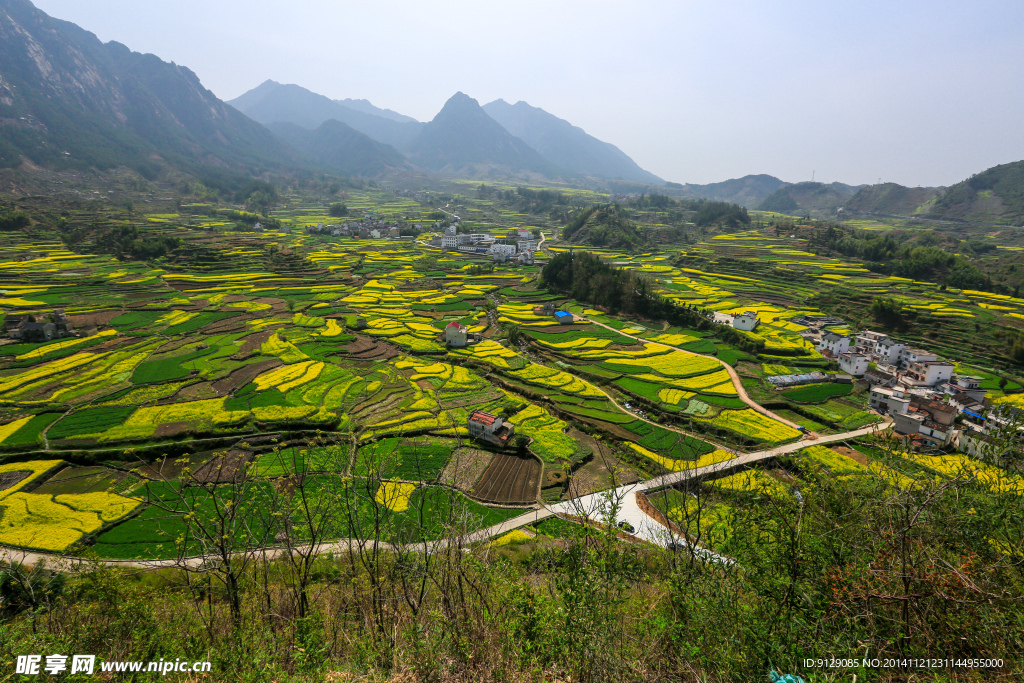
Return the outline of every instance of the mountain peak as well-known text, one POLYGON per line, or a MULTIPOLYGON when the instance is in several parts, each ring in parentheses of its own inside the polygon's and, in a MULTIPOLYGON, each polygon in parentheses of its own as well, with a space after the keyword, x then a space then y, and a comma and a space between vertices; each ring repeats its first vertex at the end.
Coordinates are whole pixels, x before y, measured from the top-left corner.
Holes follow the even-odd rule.
POLYGON ((438 115, 439 116, 450 110, 461 110, 480 109, 479 102, 475 99, 460 91, 458 91, 447 100, 438 115))
POLYGON ((661 179, 639 167, 635 162, 615 146, 588 135, 584 130, 572 124, 522 100, 512 105, 500 98, 487 104, 481 109, 510 133, 523 140, 553 165, 590 176, 662 185, 661 179))
POLYGON ((477 100, 460 91, 449 98, 439 113, 427 124, 409 147, 412 158, 425 167, 437 170, 456 171, 476 165, 500 167, 514 171, 530 171, 553 175, 558 173, 544 158, 522 140, 514 136, 486 113, 477 100))

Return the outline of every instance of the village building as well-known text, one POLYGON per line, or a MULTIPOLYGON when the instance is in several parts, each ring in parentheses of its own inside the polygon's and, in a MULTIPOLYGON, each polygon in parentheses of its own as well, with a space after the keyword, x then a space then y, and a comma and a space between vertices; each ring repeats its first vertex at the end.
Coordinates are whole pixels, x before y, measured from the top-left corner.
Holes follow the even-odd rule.
POLYGON ((912 363, 920 362, 935 361, 939 360, 937 354, 918 348, 912 348, 908 347, 903 349, 900 354, 898 361, 899 364, 904 367, 908 366, 912 363))
POLYGON ((869 368, 864 375, 864 379, 871 384, 878 385, 885 387, 892 387, 896 384, 898 379, 896 375, 876 367, 877 368, 869 368))
POLYGON ((75 329, 63 309, 56 309, 53 313, 49 314, 41 321, 37 321, 33 315, 9 315, 4 321, 3 329, 10 339, 37 343, 50 341, 56 339, 76 336, 75 329))
POLYGON ((897 362, 902 351, 906 349, 906 345, 898 342, 890 337, 886 336, 878 340, 874 354, 877 361, 891 365, 897 362))
POLYGON ((507 445, 515 433, 515 425, 489 413, 477 410, 470 415, 467 422, 467 427, 471 438, 475 438, 499 447, 503 447, 507 445))
POLYGON ((875 386, 871 388, 869 395, 869 406, 877 411, 891 415, 903 414, 907 412, 911 401, 905 387, 899 386, 891 388, 883 386, 875 386))
POLYGON ((732 327, 738 329, 746 331, 751 331, 755 329, 760 322, 759 318, 756 312, 752 311, 748 311, 744 313, 735 315, 732 322, 732 327))
POLYGON ((491 254, 502 253, 509 257, 513 256, 517 253, 517 249, 516 245, 496 243, 491 245, 489 249, 491 254))
POLYGON ((555 311, 554 316, 556 320, 561 324, 571 324, 574 322, 574 318, 573 314, 568 312, 558 310, 560 311, 555 311))
POLYGON ((467 344, 468 332, 466 326, 452 320, 445 328, 445 342, 447 346, 454 347, 465 347, 467 344))
POLYGON ((850 338, 831 332, 827 332, 822 336, 817 348, 819 352, 825 350, 836 355, 848 352, 850 345, 850 338))
POLYGON ((841 353, 837 355, 837 360, 842 371, 855 377, 862 377, 867 371, 870 360, 867 356, 857 353, 841 353))
POLYGON ((983 380, 981 377, 962 375, 955 375, 952 380, 941 387, 941 390, 952 399, 964 405, 972 403, 983 403, 987 395, 987 391, 980 386, 983 380))
POLYGON ((859 354, 870 355, 872 356, 876 354, 879 340, 887 338, 885 334, 872 331, 866 330, 856 336, 854 344, 854 351, 859 354))
POLYGON ((950 363, 942 361, 919 361, 914 363, 910 363, 902 376, 904 381, 917 386, 925 386, 934 387, 951 379, 955 367, 950 363))

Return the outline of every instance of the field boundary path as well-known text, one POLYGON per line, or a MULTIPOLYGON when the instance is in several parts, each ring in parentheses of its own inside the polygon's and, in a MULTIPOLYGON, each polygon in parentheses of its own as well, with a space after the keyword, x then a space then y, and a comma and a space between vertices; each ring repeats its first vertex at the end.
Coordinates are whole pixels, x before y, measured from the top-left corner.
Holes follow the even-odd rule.
POLYGON ((887 422, 844 433, 820 437, 811 444, 800 441, 746 454, 738 455, 732 459, 697 468, 677 471, 647 480, 584 496, 548 507, 554 513, 601 518, 602 508, 607 509, 613 501, 619 506, 614 519, 615 523, 626 522, 634 528, 632 535, 663 547, 673 540, 668 530, 642 510, 637 502, 636 495, 673 486, 691 479, 698 479, 710 475, 723 473, 800 450, 811 445, 827 444, 867 435, 887 429, 893 423, 887 422))
POLYGON ((749 397, 735 369, 729 364, 715 356, 708 356, 670 345, 645 339, 628 334, 606 324, 592 320, 588 318, 589 322, 640 342, 653 345, 676 350, 686 354, 712 359, 721 364, 729 374, 737 390, 739 398, 750 407, 760 413, 802 432, 801 426, 776 414, 772 411, 762 406, 749 397))
MULTIPOLYGON (((472 532, 461 539, 462 543, 477 543, 502 535, 522 526, 539 522, 559 514, 581 516, 600 517, 600 509, 611 499, 616 499, 619 506, 614 522, 626 522, 633 526, 633 536, 663 547, 671 541, 670 532, 640 509, 635 494, 666 488, 688 480, 722 473, 799 450, 810 445, 827 444, 867 435, 888 429, 892 423, 887 422, 840 434, 822 436, 812 444, 800 441, 734 457, 729 460, 698 468, 683 470, 529 511, 498 524, 472 532)), ((94 560, 0 547, 0 561, 33 565, 43 561, 52 570, 70 573, 98 564, 110 567, 145 569, 174 568, 179 560, 94 560)), ((340 539, 321 546, 320 554, 349 552, 360 542, 353 539, 340 539)), ((405 549, 433 552, 448 546, 453 539, 440 539, 436 541, 415 544, 405 549)), ((267 548, 262 554, 272 559, 283 556, 287 548, 267 548)), ((198 567, 204 560, 204 556, 185 559, 187 566, 198 567)), ((365 548, 377 545, 375 541, 363 541, 365 548)), ((389 544, 379 543, 380 548, 394 549, 389 544)))

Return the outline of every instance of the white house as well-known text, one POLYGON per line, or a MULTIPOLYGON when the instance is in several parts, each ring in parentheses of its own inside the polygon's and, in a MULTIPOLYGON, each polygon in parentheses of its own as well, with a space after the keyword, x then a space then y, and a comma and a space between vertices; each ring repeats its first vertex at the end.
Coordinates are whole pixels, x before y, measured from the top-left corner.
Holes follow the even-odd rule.
POLYGON ((907 366, 912 363, 928 361, 937 361, 938 357, 936 354, 919 348, 913 348, 909 347, 903 349, 900 353, 898 361, 900 365, 907 366))
POLYGON ((518 240, 517 245, 519 251, 535 251, 537 247, 537 244, 535 240, 518 240))
POLYGON ((445 340, 447 345, 453 347, 465 347, 467 344, 467 328, 456 321, 452 321, 445 327, 445 340))
POLYGON ((525 265, 532 265, 534 262, 534 252, 531 250, 520 252, 519 256, 519 260, 520 264, 525 265))
POLYGON ((517 234, 518 238, 522 240, 529 239, 532 237, 532 231, 528 229, 518 229, 517 234))
POLYGON ((369 232, 371 238, 376 239, 380 239, 382 236, 382 232, 378 229, 374 229, 369 232))
POLYGON ((822 336, 817 347, 819 351, 826 350, 837 355, 841 353, 845 353, 849 351, 850 343, 850 338, 829 331, 822 336))
POLYGON ((760 321, 756 312, 752 311, 748 311, 744 313, 735 315, 732 322, 732 327, 738 329, 746 331, 752 331, 757 327, 760 321))
POLYGON ((455 225, 451 225, 445 228, 445 236, 455 236, 457 233, 457 228, 455 225))
POLYGON ((469 244, 470 240, 468 235, 462 234, 464 235, 457 235, 453 236, 447 235, 441 237, 441 246, 445 249, 456 249, 460 246, 469 244))
POLYGON ((909 383, 919 386, 934 386, 949 381, 954 371, 954 364, 942 361, 919 361, 908 365, 907 369, 902 378, 909 383))
POLYGON ((490 253, 494 254, 499 253, 505 254, 507 256, 513 256, 517 253, 517 249, 516 245, 496 243, 490 246, 490 253))
POLYGON ((903 387, 900 386, 892 388, 877 386, 871 388, 869 396, 869 403, 870 407, 881 412, 885 412, 891 415, 902 414, 907 412, 910 400, 903 387))
POLYGON ((842 371, 853 376, 860 377, 864 375, 867 370, 870 361, 869 357, 858 353, 841 353, 836 356, 842 371))
POLYGON ((890 337, 886 336, 878 340, 876 347, 875 354, 880 362, 884 362, 888 364, 892 364, 896 363, 902 351, 906 349, 906 345, 898 342, 890 337))
POLYGON ((878 341, 888 336, 886 334, 866 330, 856 336, 854 347, 854 351, 861 354, 867 354, 872 355, 876 354, 878 341))
POLYGON ((497 446, 506 446, 515 432, 515 425, 489 413, 477 410, 469 416, 467 423, 469 434, 472 438, 477 438, 497 446))

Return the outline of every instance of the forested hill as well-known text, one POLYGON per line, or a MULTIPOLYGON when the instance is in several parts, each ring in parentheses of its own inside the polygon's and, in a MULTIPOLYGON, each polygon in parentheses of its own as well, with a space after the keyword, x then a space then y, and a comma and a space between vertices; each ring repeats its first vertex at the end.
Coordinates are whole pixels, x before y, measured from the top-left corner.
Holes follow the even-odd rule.
POLYGON ((940 188, 922 187, 911 188, 894 183, 882 183, 864 187, 848 200, 844 208, 856 212, 862 212, 909 216, 927 212, 929 205, 941 192, 940 188))
POLYGON ((569 243, 630 251, 639 249, 659 238, 655 233, 664 229, 641 228, 636 223, 630 209, 635 210, 640 216, 654 214, 657 221, 666 220, 681 229, 691 222, 698 227, 717 225, 726 228, 737 228, 750 224, 750 216, 745 208, 734 204, 704 200, 676 200, 664 195, 654 194, 631 198, 624 204, 609 204, 595 205, 580 211, 571 217, 561 234, 561 238, 569 243))
POLYGON ((186 67, 162 61, 154 55, 137 53, 116 42, 105 43, 72 23, 51 18, 26 0, 0 0, 0 123, 0 167, 15 167, 26 161, 51 168, 110 168, 127 165, 149 176, 168 165, 191 170, 201 166, 233 167, 251 171, 254 167, 277 168, 297 162, 298 155, 267 130, 228 105, 204 88, 195 74, 186 67))
POLYGON ((928 216, 939 219, 1017 225, 1024 225, 1024 160, 990 168, 948 188, 937 199, 928 216))
POLYGON ((830 213, 843 206, 860 188, 840 183, 802 182, 780 188, 764 199, 756 208, 760 210, 791 214, 824 212, 830 213))
POLYGON ((593 206, 578 213, 562 231, 561 236, 563 240, 576 244, 584 244, 593 246, 627 250, 632 250, 644 245, 646 239, 636 225, 630 218, 629 213, 616 203, 593 206))

